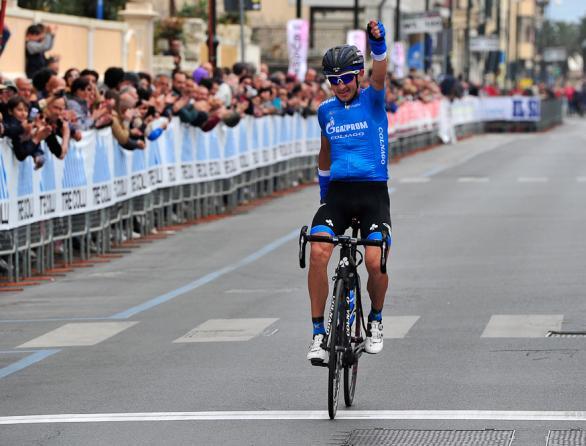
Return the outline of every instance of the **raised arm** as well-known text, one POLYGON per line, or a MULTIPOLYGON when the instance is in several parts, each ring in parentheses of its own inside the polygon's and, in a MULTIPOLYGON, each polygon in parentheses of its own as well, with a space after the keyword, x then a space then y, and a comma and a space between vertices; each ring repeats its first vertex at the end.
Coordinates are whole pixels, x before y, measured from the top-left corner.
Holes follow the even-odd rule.
POLYGON ((371 49, 371 55, 373 59, 372 74, 370 78, 370 82, 373 88, 377 90, 383 90, 387 71, 387 65, 385 31, 383 24, 372 19, 367 26, 367 33, 371 49))
POLYGON ((52 48, 53 44, 54 35, 50 33, 47 33, 42 41, 38 42, 32 41, 26 41, 26 48, 30 54, 34 54, 43 53, 50 50, 52 48))

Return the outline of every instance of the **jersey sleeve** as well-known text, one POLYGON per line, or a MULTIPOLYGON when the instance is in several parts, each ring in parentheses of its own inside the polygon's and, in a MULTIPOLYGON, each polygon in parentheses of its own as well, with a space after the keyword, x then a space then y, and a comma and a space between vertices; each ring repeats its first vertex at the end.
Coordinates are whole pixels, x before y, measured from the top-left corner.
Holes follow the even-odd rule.
POLYGON ((326 122, 325 115, 325 111, 323 106, 320 106, 317 111, 317 114, 318 120, 322 135, 325 135, 325 128, 326 122))

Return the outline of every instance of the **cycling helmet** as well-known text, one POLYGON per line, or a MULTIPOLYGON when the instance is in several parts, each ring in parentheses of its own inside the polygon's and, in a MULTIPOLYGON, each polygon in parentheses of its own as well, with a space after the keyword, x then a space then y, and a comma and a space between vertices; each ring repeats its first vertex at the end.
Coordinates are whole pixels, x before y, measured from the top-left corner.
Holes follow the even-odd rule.
POLYGON ((364 69, 364 57, 357 47, 352 45, 342 45, 328 49, 322 60, 323 73, 326 75, 334 75, 348 71, 364 69))

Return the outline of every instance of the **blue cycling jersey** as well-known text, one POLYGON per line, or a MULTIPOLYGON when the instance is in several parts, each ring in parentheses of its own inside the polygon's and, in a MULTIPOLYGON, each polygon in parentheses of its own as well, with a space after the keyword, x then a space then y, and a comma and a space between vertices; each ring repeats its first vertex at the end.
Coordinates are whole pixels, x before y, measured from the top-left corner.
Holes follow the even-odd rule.
POLYGON ((388 159, 388 120, 384 105, 385 90, 377 90, 372 87, 364 89, 360 90, 358 96, 347 106, 337 98, 333 97, 323 102, 318 109, 318 118, 322 133, 329 140, 331 151, 330 178, 334 181, 388 181, 387 163, 388 159))

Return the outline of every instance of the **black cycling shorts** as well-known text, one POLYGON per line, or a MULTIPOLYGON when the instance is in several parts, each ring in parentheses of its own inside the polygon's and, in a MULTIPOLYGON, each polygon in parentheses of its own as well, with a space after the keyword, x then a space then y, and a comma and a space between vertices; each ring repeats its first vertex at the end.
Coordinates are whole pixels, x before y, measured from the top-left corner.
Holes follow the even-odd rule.
POLYGON ((352 218, 357 217, 360 223, 360 234, 361 238, 382 239, 381 229, 386 225, 390 238, 391 232, 390 199, 386 182, 342 182, 332 181, 329 185, 325 203, 321 205, 314 217, 312 223, 311 234, 326 232, 332 235, 341 235, 350 227, 352 218))

